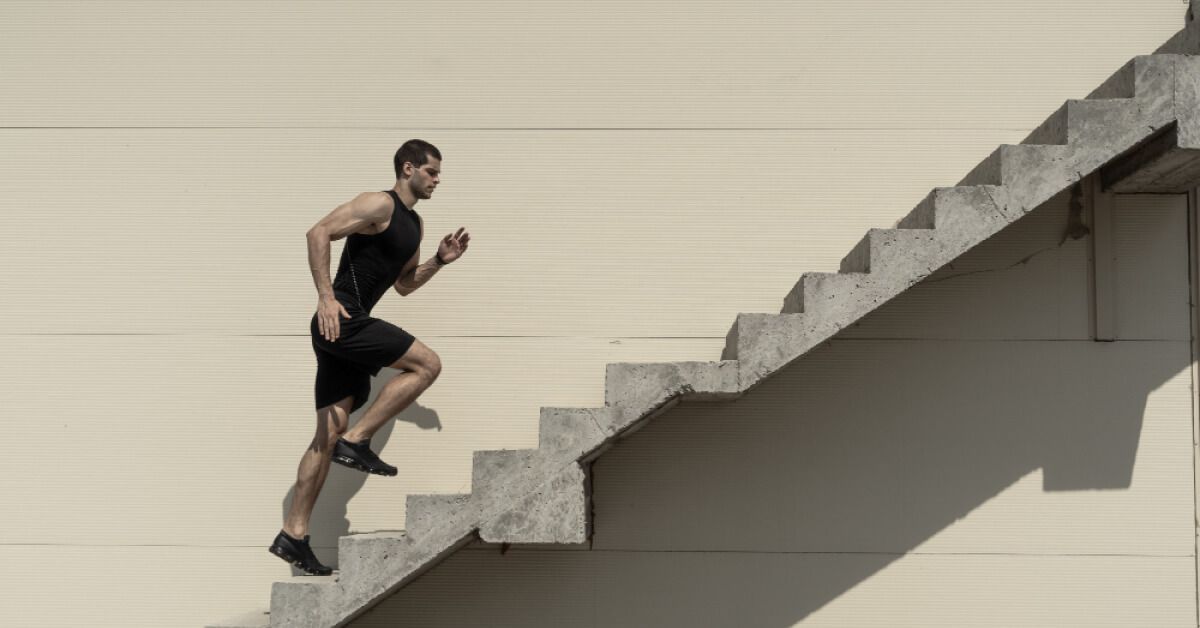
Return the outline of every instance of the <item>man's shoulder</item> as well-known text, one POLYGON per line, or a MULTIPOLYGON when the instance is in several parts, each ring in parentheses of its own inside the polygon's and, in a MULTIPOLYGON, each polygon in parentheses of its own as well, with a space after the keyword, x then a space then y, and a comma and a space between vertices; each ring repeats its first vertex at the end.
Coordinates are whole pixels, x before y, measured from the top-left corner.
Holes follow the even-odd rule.
POLYGON ((352 202, 355 206, 363 215, 368 216, 379 221, 385 221, 391 216, 393 208, 393 203, 389 194, 385 191, 366 191, 360 193, 354 198, 352 202))

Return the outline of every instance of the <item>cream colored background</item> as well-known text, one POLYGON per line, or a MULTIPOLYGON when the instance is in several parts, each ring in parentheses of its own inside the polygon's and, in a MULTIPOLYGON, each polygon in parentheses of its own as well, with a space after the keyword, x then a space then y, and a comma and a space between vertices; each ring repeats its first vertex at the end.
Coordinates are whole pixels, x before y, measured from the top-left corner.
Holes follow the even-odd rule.
MULTIPOLYGON (((332 469, 311 526, 317 553, 332 563, 337 537, 350 531, 402 528, 405 493, 467 491, 472 449, 534 446, 539 405, 601 405, 606 362, 717 359, 736 312, 775 312, 801 271, 832 270, 867 228, 889 226, 935 185, 951 185, 999 143, 1018 141, 1066 98, 1083 96, 1131 56, 1150 52, 1181 26, 1184 6, 1172 0, 972 3, 924 0, 910 3, 794 2, 438 2, 0 2, 0 227, 8 236, 0 249, 1 323, 6 344, 2 378, 15 454, 0 460, 5 570, 0 605, 13 625, 195 626, 267 603, 270 583, 291 570, 264 550, 280 525, 300 454, 311 438, 313 361, 306 329, 316 302, 302 233, 330 209, 361 191, 391 187, 394 149, 411 136, 431 141, 443 151, 443 186, 415 208, 426 218, 425 260, 442 236, 464 225, 473 233, 469 254, 408 298, 388 294, 375 310, 442 354, 440 381, 373 441, 401 472, 395 479, 332 469)), ((1152 489, 1110 506, 1105 491, 1046 520, 1047 529, 1091 523, 1083 508, 1151 508, 1150 516, 1191 531, 1190 453, 1144 448, 1154 422, 1190 421, 1190 402, 1168 385, 1173 404, 1146 414, 1139 458, 1161 474, 1152 489)), ((1042 271, 1012 285, 1022 296, 1004 303, 1025 326, 972 326, 979 338, 1078 339, 1078 317, 1037 302, 1081 284, 1042 271)), ((1087 558, 1124 538, 1149 544, 1142 534, 1110 531, 1055 568, 1123 582, 1136 562, 1192 592, 1167 563, 1196 568, 1191 544, 1117 548, 1131 557, 1087 558)), ((959 542, 987 545, 1004 531, 998 490, 966 509, 979 521, 959 542)), ((961 315, 929 319, 916 296, 906 306, 923 336, 964 333, 961 315)), ((1148 317, 1132 338, 1181 342, 1183 328, 1148 317)), ((881 573, 865 581, 885 599, 904 600, 904 585, 889 586, 881 573)), ((958 581, 996 568, 955 555, 958 581)), ((939 301, 960 314, 995 315, 948 296, 939 301)), ((1179 272, 1169 246, 1147 268, 1179 272)), ((1042 501, 1077 500, 1082 492, 1051 492, 1042 501)), ((1152 604, 1123 586, 1131 609, 1152 604)), ((832 602, 861 609, 853 591, 832 602)), ((614 451, 600 467, 626 468, 614 451)), ((1177 366, 1178 351, 1151 354, 1177 366)))

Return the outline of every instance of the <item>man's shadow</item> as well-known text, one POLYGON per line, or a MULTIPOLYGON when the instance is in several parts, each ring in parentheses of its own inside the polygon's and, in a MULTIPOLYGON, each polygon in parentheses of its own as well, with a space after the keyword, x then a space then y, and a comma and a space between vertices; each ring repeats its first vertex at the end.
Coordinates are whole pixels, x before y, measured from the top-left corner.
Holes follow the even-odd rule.
MULTIPOLYGON (((350 523, 346 515, 348 503, 365 484, 368 474, 330 461, 330 468, 313 509, 309 524, 310 544, 316 557, 326 565, 336 566, 338 537, 349 534, 350 523)), ((377 454, 385 448, 394 430, 395 421, 408 422, 423 430, 443 430, 438 413, 430 408, 420 405, 419 398, 386 423, 371 437, 371 447, 377 454)), ((402 371, 385 367, 373 379, 368 401, 349 417, 348 426, 353 426, 374 403, 384 385, 402 371)), ((295 493, 294 481, 281 503, 281 521, 285 520, 291 508, 295 493)), ((292 576, 303 575, 302 571, 292 565, 292 576)), ((311 427, 315 431, 315 419, 311 427)))

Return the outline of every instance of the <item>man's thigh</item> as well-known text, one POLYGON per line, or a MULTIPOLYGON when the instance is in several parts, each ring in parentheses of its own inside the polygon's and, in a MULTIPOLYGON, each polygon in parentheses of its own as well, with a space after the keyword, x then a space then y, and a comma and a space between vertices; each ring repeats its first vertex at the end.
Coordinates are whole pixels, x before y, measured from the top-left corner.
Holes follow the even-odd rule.
POLYGON ((315 405, 318 413, 327 412, 336 404, 347 405, 347 414, 352 413, 365 404, 370 392, 370 372, 360 365, 354 363, 319 349, 316 349, 317 369, 315 381, 315 405))

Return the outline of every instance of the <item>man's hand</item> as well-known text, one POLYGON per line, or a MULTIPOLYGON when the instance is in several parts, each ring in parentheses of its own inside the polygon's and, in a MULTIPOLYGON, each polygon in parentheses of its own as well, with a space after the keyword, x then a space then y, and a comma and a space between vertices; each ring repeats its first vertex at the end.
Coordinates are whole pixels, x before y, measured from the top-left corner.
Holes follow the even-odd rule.
POLYGON ((465 231, 465 227, 461 227, 457 232, 446 235, 439 244, 438 251, 438 255, 447 263, 453 262, 463 254, 467 248, 470 236, 465 231))
POLYGON ((319 299, 317 317, 320 332, 325 339, 331 342, 336 341, 340 331, 340 314, 347 318, 351 317, 340 302, 333 295, 319 299))

